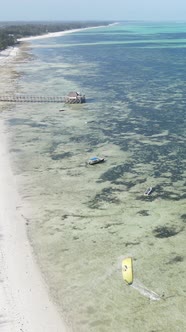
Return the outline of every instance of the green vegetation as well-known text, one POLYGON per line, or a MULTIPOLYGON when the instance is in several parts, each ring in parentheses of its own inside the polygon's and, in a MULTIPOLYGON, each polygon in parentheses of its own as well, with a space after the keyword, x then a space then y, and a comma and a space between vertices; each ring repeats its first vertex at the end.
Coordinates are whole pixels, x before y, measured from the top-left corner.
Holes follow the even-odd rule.
POLYGON ((102 22, 94 21, 90 21, 86 22, 16 22, 18 23, 12 22, 0 22, 0 51, 10 46, 13 46, 18 43, 17 39, 24 37, 40 35, 52 32, 67 31, 67 30, 78 29, 89 27, 101 26, 109 24, 113 22, 109 22, 101 21, 102 22))
POLYGON ((0 27, 0 50, 2 50, 8 47, 8 46, 12 46, 16 44, 17 42, 17 41, 14 36, 15 35, 12 35, 8 33, 3 29, 3 31, 0 27))

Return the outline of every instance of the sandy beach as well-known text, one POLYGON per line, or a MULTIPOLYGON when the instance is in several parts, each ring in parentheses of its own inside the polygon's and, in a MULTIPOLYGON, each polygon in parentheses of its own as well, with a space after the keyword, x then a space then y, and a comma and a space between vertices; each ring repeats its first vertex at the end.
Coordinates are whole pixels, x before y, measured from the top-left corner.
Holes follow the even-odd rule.
POLYGON ((41 35, 35 36, 26 37, 18 39, 19 42, 24 41, 35 40, 48 38, 55 37, 59 37, 69 33, 77 32, 82 30, 89 29, 87 28, 83 29, 76 29, 64 31, 59 32, 49 33, 41 35))
MULTIPOLYGON (((19 195, 15 177, 12 170, 10 161, 7 134, 7 129, 4 120, 1 115, 0 120, 0 213, 0 311, 0 328, 1 332, 52 332, 61 332, 66 331, 66 327, 59 314, 56 307, 51 301, 49 296, 47 287, 40 273, 40 271, 35 261, 31 247, 27 237, 26 226, 26 222, 21 211, 22 203, 19 195)), ((11 84, 11 76, 10 65, 12 60, 16 61, 16 57, 19 52, 19 48, 11 48, 2 52, 0 56, 1 74, 1 79, 5 84, 4 89, 9 88, 8 84, 11 84)), ((5 109, 2 103, 0 106, 1 111, 5 109)))

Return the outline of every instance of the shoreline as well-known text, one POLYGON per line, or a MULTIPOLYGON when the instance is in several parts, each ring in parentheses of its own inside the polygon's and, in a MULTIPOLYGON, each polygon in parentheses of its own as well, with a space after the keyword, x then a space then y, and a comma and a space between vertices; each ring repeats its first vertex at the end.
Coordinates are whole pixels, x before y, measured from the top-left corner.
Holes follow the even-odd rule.
POLYGON ((18 40, 19 42, 26 41, 36 40, 41 39, 57 37, 64 36, 64 35, 76 32, 78 32, 91 29, 95 29, 105 27, 107 27, 118 24, 119 23, 112 23, 106 26, 99 26, 89 27, 77 29, 66 30, 57 32, 53 32, 41 35, 27 37, 19 38, 18 40))
POLYGON ((58 32, 54 32, 41 35, 26 37, 25 37, 18 39, 19 42, 26 41, 28 41, 42 39, 56 37, 64 36, 65 35, 71 33, 78 32, 89 28, 83 28, 81 29, 75 29, 64 31, 58 32))
MULTIPOLYGON (((0 273, 0 306, 1 310, 0 323, 0 328, 2 332, 49 332, 53 331, 58 332, 66 332, 67 328, 60 315, 57 308, 50 298, 48 288, 43 278, 38 265, 35 260, 32 248, 27 235, 26 222, 22 214, 23 205, 19 195, 15 177, 12 170, 8 146, 8 132, 2 115, 0 118, 0 180, 1 184, 0 189, 0 262, 1 266, 0 273)), ((20 48, 14 47, 1 54, 0 64, 3 65, 2 80, 8 88, 11 83, 11 71, 7 66, 13 65, 20 48)))
POLYGON ((10 62, 12 62, 13 59, 17 56, 20 51, 20 50, 19 46, 11 46, 1 51, 0 52, 0 66, 4 66, 2 65, 7 64, 10 62))

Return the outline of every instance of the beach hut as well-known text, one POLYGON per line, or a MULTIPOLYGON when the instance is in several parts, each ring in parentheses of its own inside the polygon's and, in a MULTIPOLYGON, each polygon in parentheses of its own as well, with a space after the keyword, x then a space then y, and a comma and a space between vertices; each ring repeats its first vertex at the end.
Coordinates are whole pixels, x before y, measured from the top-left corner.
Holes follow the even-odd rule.
POLYGON ((74 104, 77 103, 85 103, 85 95, 81 95, 79 92, 75 92, 73 91, 69 93, 65 98, 65 102, 68 103, 74 104))

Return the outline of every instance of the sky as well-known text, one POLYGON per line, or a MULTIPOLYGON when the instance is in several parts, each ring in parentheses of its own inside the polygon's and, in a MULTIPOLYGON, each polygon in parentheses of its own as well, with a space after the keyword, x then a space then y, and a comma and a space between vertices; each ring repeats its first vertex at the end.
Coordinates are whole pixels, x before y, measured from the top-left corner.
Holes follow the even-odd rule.
POLYGON ((163 20, 186 21, 186 0, 110 0, 1 0, 0 11, 0 21, 31 21, 35 20, 70 21, 81 21, 94 20, 115 21, 136 20, 161 21, 163 20))

